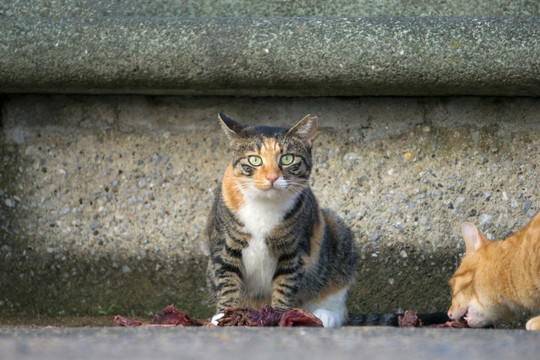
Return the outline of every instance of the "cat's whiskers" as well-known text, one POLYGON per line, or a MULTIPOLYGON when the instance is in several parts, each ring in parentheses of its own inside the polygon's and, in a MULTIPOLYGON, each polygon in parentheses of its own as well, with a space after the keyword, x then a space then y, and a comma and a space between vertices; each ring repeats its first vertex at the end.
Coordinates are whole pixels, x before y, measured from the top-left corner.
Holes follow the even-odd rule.
POLYGON ((254 190, 265 192, 272 189, 278 191, 287 193, 293 195, 297 195, 304 191, 308 187, 307 182, 303 181, 296 181, 288 179, 284 180, 286 181, 285 186, 279 187, 268 186, 268 182, 248 178, 244 179, 239 179, 239 183, 244 187, 239 191, 254 190), (261 188, 266 188, 264 190, 261 188))

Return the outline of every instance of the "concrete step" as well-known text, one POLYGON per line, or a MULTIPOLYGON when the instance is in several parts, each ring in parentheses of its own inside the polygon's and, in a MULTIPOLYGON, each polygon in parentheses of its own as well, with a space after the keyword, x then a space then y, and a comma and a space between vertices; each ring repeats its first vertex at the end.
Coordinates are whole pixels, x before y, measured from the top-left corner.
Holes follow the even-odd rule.
POLYGON ((521 16, 473 17, 357 18, 112 18, 0 18, 0 93, 156 94, 282 96, 439 95, 478 95, 535 96, 540 94, 540 16, 521 16))

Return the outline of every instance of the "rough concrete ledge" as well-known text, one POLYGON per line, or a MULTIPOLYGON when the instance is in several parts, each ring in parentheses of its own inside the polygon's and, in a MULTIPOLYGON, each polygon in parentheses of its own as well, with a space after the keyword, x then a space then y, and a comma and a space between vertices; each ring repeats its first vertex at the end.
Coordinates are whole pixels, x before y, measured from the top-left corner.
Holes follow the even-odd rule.
POLYGON ((325 96, 344 95, 540 95, 540 16, 526 16, 471 17, 363 18, 204 18, 196 19, 174 18, 32 18, 0 17, 0 93, 161 94, 325 96))

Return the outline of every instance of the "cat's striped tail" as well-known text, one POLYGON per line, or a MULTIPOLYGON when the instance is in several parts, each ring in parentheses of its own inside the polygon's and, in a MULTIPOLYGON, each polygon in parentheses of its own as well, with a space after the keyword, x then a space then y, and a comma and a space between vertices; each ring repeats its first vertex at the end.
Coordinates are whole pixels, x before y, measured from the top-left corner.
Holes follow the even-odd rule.
MULTIPOLYGON (((398 320, 399 316, 403 316, 403 314, 396 314, 388 313, 386 314, 349 314, 348 318, 344 325, 345 326, 398 326, 398 320)), ((436 312, 432 313, 417 314, 423 325, 442 324, 450 320, 445 312, 436 312)))

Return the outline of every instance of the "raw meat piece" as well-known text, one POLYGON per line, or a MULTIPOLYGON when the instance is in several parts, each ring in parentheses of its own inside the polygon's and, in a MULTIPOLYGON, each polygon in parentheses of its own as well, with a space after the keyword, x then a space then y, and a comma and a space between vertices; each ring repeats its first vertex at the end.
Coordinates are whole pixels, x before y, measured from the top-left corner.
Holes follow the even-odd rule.
POLYGON ((281 318, 278 325, 288 327, 299 326, 320 327, 324 327, 321 320, 312 314, 306 311, 297 308, 293 308, 286 311, 281 318))
MULTIPOLYGON (((274 327, 278 326, 287 327, 298 326, 319 327, 323 327, 322 322, 312 314, 301 309, 293 308, 282 311, 273 308, 268 305, 259 310, 248 307, 231 307, 226 309, 222 318, 218 320, 218 326, 238 326, 261 327, 274 327)), ((180 313, 172 304, 154 316, 148 326, 215 326, 210 323, 205 323, 184 313, 180 313)), ((118 326, 143 326, 142 322, 135 320, 130 320, 116 314, 114 322, 118 326)))
POLYGON ((464 328, 469 327, 465 324, 463 324, 456 321, 448 321, 444 323, 438 324, 423 325, 422 321, 418 318, 415 312, 411 310, 406 310, 403 316, 398 316, 398 323, 399 327, 406 327, 410 328, 415 327, 443 328, 464 328))
POLYGON ((202 326, 203 322, 184 313, 180 313, 173 305, 169 305, 159 313, 155 315, 153 319, 150 323, 150 325, 163 325, 186 326, 202 326))
POLYGON ((438 328, 467 328, 469 327, 465 324, 455 321, 447 321, 446 323, 440 324, 435 324, 427 326, 427 327, 438 328))
MULTIPOLYGON (((167 306, 167 307, 157 314, 154 317, 148 326, 202 326, 203 322, 186 314, 180 312, 172 305, 167 306)), ((114 319, 114 323, 118 326, 126 327, 143 326, 142 322, 137 320, 130 320, 123 317, 117 314, 114 319)))
POLYGON ((133 327, 142 326, 142 322, 137 320, 130 320, 123 317, 119 315, 116 315, 114 319, 114 322, 116 326, 125 327, 133 327))
POLYGON ((230 307, 225 309, 223 317, 217 321, 217 326, 263 326, 258 323, 259 316, 259 312, 249 307, 230 307))
POLYGON ((277 310, 267 305, 258 311, 248 307, 235 307, 227 308, 224 312, 224 316, 218 320, 218 326, 254 326, 258 327, 263 326, 283 326, 287 327, 298 326, 323 327, 322 322, 312 314, 302 310, 294 308, 283 311, 277 310))
POLYGON ((422 322, 417 316, 415 312, 411 310, 406 310, 403 316, 404 317, 400 316, 398 318, 398 326, 401 327, 421 327, 423 326, 422 322))

